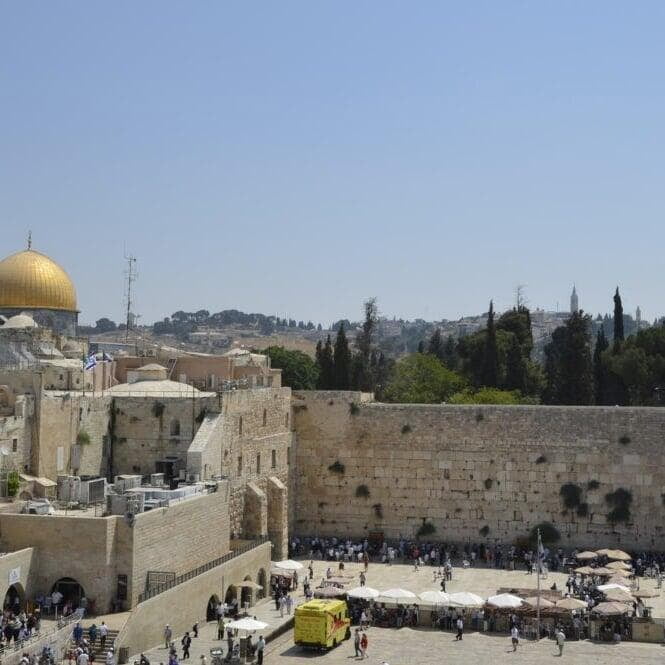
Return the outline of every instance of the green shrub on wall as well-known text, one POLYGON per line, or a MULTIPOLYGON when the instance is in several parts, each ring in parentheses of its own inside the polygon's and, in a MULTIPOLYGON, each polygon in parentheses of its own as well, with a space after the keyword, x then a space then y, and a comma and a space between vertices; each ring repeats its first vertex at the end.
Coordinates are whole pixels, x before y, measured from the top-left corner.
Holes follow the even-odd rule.
POLYGON ((8 483, 7 490, 9 496, 16 496, 19 488, 20 480, 19 475, 17 471, 11 471, 8 475, 8 483))
POLYGON ((430 522, 424 521, 417 530, 416 535, 419 538, 425 537, 434 534, 436 531, 436 527, 430 522))

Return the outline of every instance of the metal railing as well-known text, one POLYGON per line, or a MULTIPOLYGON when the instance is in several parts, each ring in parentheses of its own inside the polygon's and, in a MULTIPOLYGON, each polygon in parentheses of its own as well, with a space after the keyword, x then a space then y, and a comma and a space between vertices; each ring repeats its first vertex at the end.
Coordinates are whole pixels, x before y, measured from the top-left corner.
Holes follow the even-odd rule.
POLYGON ((139 604, 176 586, 192 579, 212 569, 260 546, 271 540, 268 536, 263 536, 244 544, 222 556, 185 573, 168 582, 148 588, 139 595, 139 604))
POLYGON ((3 646, 0 650, 0 660, 3 665, 18 665, 24 652, 29 654, 39 652, 45 647, 49 647, 56 662, 60 661, 71 637, 75 623, 81 621, 84 615, 84 610, 78 608, 73 614, 63 618, 59 618, 55 627, 37 632, 27 639, 14 642, 11 646, 3 646))

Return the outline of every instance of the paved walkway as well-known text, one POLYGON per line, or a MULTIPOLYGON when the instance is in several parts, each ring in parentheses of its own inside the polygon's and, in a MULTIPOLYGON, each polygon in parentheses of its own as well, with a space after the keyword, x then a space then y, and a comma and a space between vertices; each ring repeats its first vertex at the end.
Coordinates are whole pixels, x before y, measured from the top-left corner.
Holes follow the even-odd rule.
MULTIPOLYGON (((489 663, 497 665, 517 659, 529 664, 550 661, 555 652, 554 644, 547 640, 524 643, 516 654, 508 653, 509 637, 469 632, 462 644, 456 643, 450 633, 420 629, 384 629, 372 628, 369 633, 370 638, 369 661, 380 664, 384 659, 391 665, 441 663, 489 663)), ((665 662, 665 648, 657 645, 625 643, 618 646, 585 642, 567 642, 564 653, 565 660, 572 663, 619 665, 665 662)), ((455 569, 452 582, 447 583, 447 592, 468 591, 487 597, 503 587, 536 588, 537 578, 522 571, 508 571, 485 568, 455 569)), ((370 564, 366 585, 383 590, 393 587, 402 587, 417 593, 430 589, 439 589, 439 582, 433 579, 433 569, 428 567, 415 571, 411 565, 370 564)), ((348 664, 353 657, 352 644, 345 644, 326 654, 300 650, 293 645, 293 634, 291 629, 267 645, 265 661, 269 663, 320 657, 329 665, 348 664)), ((209 659, 210 650, 222 644, 226 654, 226 642, 216 640, 216 621, 201 626, 199 639, 193 640, 190 662, 197 664, 203 653, 209 659)), ((293 619, 288 616, 281 617, 272 601, 264 600, 250 609, 250 615, 269 624, 266 635, 293 619)), ((568 577, 562 573, 550 573, 546 580, 541 580, 541 587, 549 589, 555 582, 560 590, 568 577)), ((166 649, 162 645, 147 653, 152 665, 169 661, 166 649)), ((315 560, 314 587, 319 583, 329 565, 336 571, 336 565, 315 560)), ((346 564, 344 574, 353 575, 348 588, 358 585, 358 576, 363 567, 359 564, 346 564)), ((665 616, 665 597, 651 599, 655 616, 665 616)), ((294 595, 295 605, 304 602, 301 585, 294 595)), ((642 588, 654 588, 654 581, 641 582, 642 588)), ((180 636, 173 636, 181 656, 180 636)))

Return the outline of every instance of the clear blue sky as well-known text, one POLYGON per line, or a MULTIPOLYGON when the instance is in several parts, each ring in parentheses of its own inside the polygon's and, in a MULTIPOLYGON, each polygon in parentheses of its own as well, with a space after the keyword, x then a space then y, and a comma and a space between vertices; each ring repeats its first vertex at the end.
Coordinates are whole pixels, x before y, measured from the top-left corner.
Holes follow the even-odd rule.
POLYGON ((613 288, 619 283, 627 312, 639 304, 647 318, 663 313, 665 226, 665 2, 312 2, 35 2, 23 0, 0 6, 0 255, 21 249, 31 228, 36 247, 63 263, 77 283, 83 322, 105 315, 121 319, 124 246, 138 257, 137 309, 147 323, 179 309, 242 309, 322 321, 360 317, 362 299, 375 294, 383 314, 434 319, 484 311, 491 297, 500 309, 511 305, 516 284, 525 284, 531 306, 566 307, 573 280, 585 311, 611 311, 613 288))

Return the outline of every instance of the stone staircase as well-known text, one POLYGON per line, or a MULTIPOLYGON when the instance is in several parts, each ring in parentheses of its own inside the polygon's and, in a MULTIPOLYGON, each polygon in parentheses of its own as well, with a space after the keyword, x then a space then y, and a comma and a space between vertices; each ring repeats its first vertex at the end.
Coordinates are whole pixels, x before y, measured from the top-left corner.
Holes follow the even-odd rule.
MULTIPOLYGON (((106 654, 111 647, 115 647, 115 643, 119 633, 119 630, 114 630, 109 628, 106 640, 105 649, 102 653, 99 635, 94 645, 92 645, 92 649, 96 663, 104 663, 106 654)), ((72 637, 70 645, 71 650, 76 649, 76 644, 72 637)), ((84 637, 87 638, 89 637, 88 629, 89 625, 84 628, 84 637)), ((116 657, 116 663, 117 661, 117 655, 116 657)))

